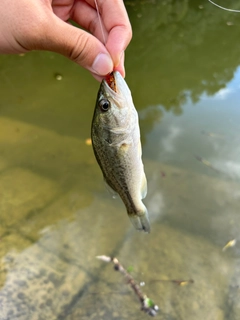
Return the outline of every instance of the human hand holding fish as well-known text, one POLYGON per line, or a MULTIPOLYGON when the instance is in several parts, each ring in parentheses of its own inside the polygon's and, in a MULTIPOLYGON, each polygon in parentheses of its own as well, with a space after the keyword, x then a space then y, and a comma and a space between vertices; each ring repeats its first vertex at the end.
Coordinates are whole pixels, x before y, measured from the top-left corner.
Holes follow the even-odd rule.
MULTIPOLYGON (((135 228, 140 231, 150 232, 150 226, 147 209, 141 200, 145 198, 147 191, 147 182, 142 161, 142 151, 140 137, 140 132, 138 118, 138 114, 133 103, 130 89, 119 71, 115 67, 114 70, 106 75, 102 81, 98 92, 97 99, 92 122, 92 128, 91 133, 93 150, 97 161, 102 171, 104 179, 108 187, 112 190, 114 194, 119 194, 127 210, 128 215, 135 228)), ((99 22, 104 43, 107 43, 105 39, 104 30, 98 8, 97 0, 94 0, 98 14, 99 22)))
POLYGON ((131 39, 132 34, 131 27, 125 7, 122 0, 97 0, 99 12, 96 7, 96 1, 92 0, 17 0, 0 0, 0 53, 13 53, 18 54, 27 52, 33 50, 44 50, 56 52, 64 55, 91 72, 94 77, 98 80, 102 80, 104 76, 114 70, 118 70, 125 77, 124 60, 124 52, 131 39), (72 20, 87 31, 85 31, 74 26, 68 22, 72 20), (101 15, 102 25, 99 18, 99 14, 101 15), (103 38, 104 33, 105 42, 103 38))

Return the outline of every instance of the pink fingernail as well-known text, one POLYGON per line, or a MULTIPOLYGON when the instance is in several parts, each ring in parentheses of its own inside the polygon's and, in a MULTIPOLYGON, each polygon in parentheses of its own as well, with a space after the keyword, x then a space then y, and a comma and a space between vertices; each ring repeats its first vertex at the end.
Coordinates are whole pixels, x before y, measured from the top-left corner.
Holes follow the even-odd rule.
POLYGON ((113 70, 113 63, 111 57, 107 54, 103 53, 99 53, 101 54, 98 54, 94 61, 92 65, 93 72, 94 72, 97 74, 102 76, 107 74, 113 70))

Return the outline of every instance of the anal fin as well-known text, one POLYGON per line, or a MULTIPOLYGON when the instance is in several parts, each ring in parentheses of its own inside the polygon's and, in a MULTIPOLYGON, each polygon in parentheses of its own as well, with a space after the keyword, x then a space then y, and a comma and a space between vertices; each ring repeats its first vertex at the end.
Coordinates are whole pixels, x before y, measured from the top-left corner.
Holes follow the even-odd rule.
POLYGON ((104 177, 104 180, 105 186, 107 190, 111 196, 111 197, 115 199, 118 195, 118 194, 108 183, 104 177))

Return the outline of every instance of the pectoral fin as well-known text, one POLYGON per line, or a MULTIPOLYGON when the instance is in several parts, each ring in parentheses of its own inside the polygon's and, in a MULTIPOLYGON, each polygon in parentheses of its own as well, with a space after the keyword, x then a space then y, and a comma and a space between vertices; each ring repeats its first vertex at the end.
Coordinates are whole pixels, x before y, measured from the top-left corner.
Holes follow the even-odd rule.
POLYGON ((108 182, 107 182, 105 178, 104 179, 105 186, 109 193, 112 197, 113 198, 115 199, 118 195, 118 193, 114 190, 112 186, 110 186, 108 182))

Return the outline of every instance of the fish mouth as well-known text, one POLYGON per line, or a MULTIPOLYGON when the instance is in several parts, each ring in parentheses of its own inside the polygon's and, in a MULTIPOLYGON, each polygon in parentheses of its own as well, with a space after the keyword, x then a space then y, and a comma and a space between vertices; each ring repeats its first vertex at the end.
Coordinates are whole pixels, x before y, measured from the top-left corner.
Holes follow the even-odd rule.
POLYGON ((105 78, 105 81, 110 88, 115 92, 117 93, 116 84, 115 78, 114 76, 114 72, 109 73, 105 78))
POLYGON ((100 91, 107 97, 110 97, 115 100, 119 106, 119 107, 129 103, 129 101, 132 101, 131 93, 126 83, 121 74, 117 71, 114 71, 105 76, 105 77, 102 82, 100 91))

